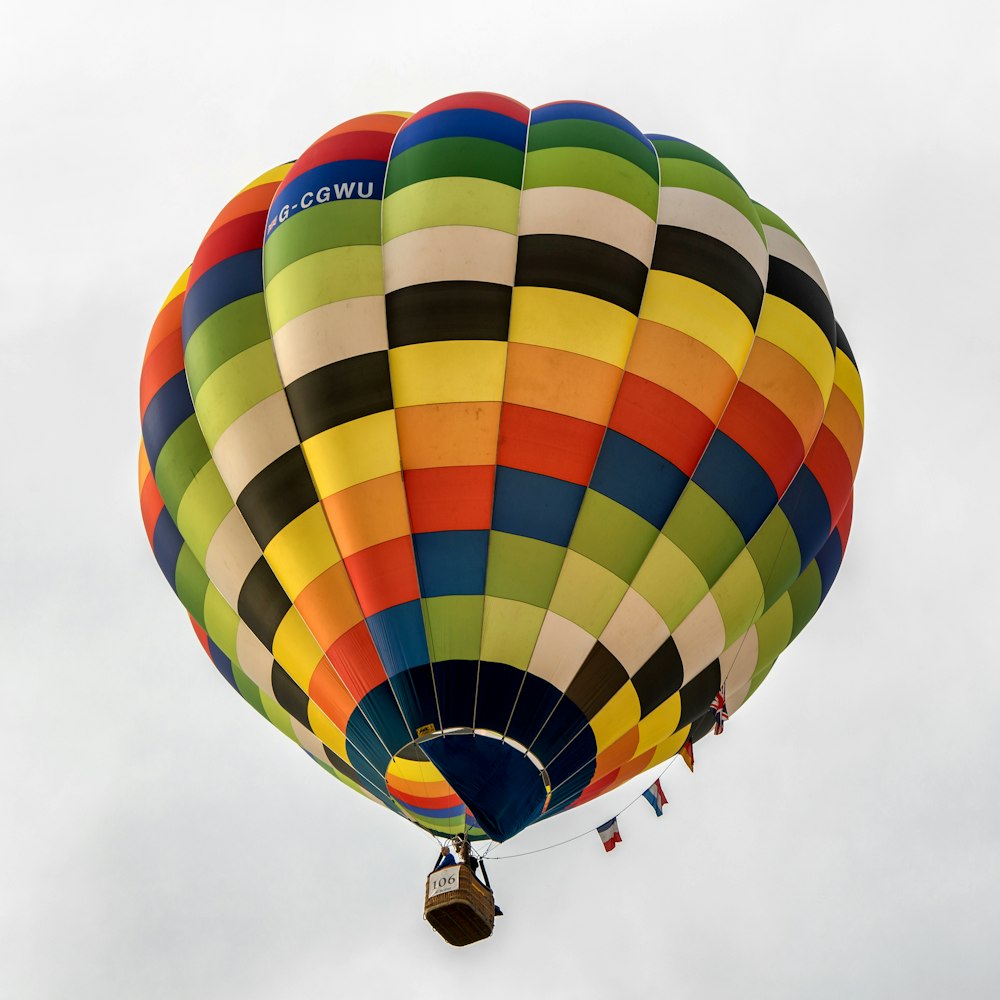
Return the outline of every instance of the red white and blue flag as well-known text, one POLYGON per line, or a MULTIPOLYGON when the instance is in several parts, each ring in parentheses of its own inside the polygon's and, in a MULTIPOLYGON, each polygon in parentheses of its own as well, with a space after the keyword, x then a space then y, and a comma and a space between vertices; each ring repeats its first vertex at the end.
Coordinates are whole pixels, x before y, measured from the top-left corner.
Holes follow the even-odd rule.
POLYGON ((650 788, 643 792, 643 796, 649 803, 654 810, 657 817, 662 816, 663 808, 668 803, 658 778, 650 788))
POLYGON ((724 688, 716 694, 711 703, 710 710, 714 716, 715 721, 714 734, 718 735, 723 733, 724 725, 729 716, 726 706, 724 688))
POLYGON ((601 838, 605 851, 609 852, 613 850, 615 845, 622 842, 622 838, 619 831, 617 821, 617 816, 606 823, 598 827, 597 831, 601 838))

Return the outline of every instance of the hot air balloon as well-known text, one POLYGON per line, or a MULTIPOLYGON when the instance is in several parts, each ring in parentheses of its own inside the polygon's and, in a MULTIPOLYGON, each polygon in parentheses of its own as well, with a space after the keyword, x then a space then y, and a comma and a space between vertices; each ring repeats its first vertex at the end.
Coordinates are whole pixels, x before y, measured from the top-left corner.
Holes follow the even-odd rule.
POLYGON ((643 132, 605 106, 572 101, 531 108, 499 94, 468 93, 439 100, 415 114, 372 113, 333 127, 294 161, 262 174, 223 207, 155 319, 141 375, 140 505, 153 552, 215 666, 242 697, 344 784, 437 835, 507 840, 528 826, 603 794, 665 761, 713 729, 712 702, 723 689, 729 714, 739 709, 818 608, 837 575, 848 536, 863 427, 862 390, 855 361, 812 255, 784 220, 750 199, 733 174, 709 153, 682 139, 643 132))

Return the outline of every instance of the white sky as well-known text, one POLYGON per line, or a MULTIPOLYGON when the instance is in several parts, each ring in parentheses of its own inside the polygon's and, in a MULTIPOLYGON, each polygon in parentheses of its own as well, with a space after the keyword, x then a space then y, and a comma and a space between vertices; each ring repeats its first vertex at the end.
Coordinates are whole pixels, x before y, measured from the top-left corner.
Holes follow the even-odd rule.
MULTIPOLYGON (((0 321, 3 354, 0 620, 4 693, 0 703, 0 996, 16 998, 278 998, 294 996, 612 997, 641 995, 762 998, 927 997, 1000 993, 997 699, 996 426, 1000 14, 984 3, 612 2, 154 3, 8 4, 2 11, 0 321), (699 743, 697 775, 672 767, 664 783, 672 805, 658 822, 642 801, 620 818, 625 844, 606 857, 595 833, 561 849, 491 866, 504 916, 492 941, 461 951, 447 948, 420 919, 423 876, 434 857, 431 840, 337 784, 239 700, 210 667, 146 547, 135 492, 138 372, 151 319, 215 213, 238 188, 345 118, 385 108, 416 110, 438 97, 468 89, 499 90, 530 104, 577 97, 605 103, 647 130, 687 137, 724 160, 752 195, 786 218, 818 258, 865 380, 868 419, 851 546, 831 598, 722 738, 699 743)), ((622 806, 623 798, 565 821, 568 836, 622 806)), ((555 839, 543 825, 532 844, 555 839)))

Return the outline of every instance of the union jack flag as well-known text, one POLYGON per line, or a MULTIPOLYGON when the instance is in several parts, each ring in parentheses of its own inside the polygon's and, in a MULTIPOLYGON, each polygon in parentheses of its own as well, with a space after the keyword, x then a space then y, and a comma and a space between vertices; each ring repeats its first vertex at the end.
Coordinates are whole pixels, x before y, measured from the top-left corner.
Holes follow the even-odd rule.
POLYGON ((726 706, 724 688, 716 694, 711 703, 710 710, 714 716, 715 722, 714 731, 715 735, 723 734, 724 722, 730 718, 726 706))

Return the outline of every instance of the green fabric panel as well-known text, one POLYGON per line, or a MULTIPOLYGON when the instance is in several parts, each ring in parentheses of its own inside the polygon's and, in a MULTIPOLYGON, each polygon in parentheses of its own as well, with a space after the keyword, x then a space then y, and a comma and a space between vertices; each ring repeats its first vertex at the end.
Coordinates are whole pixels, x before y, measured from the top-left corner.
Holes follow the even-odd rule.
POLYGON ((189 340, 184 353, 184 363, 192 399, 197 395, 205 380, 223 364, 243 351, 270 338, 263 294, 258 293, 238 300, 225 306, 214 313, 197 328, 189 340))
POLYGON ((436 178, 453 177, 472 177, 495 181, 520 190, 524 163, 524 152, 503 143, 481 138, 463 137, 449 137, 424 142, 410 148, 390 161, 386 176, 384 197, 415 183, 436 178))
POLYGON ((259 697, 265 717, 280 731, 299 745, 291 725, 291 716, 279 704, 263 691, 259 689, 259 697))
POLYGON ((785 515, 780 506, 776 506, 749 543, 747 547, 765 584, 765 596, 764 609, 769 609, 797 578, 801 568, 801 558, 796 538, 785 515))
POLYGON ((508 664, 519 669, 527 669, 538 636, 546 613, 545 608, 517 601, 488 596, 485 601, 483 641, 481 659, 508 664))
POLYGON ((266 286, 282 269, 298 260, 327 249, 344 246, 381 244, 381 201, 362 199, 329 202, 313 206, 292 216, 276 229, 264 245, 263 258, 264 281, 266 286))
POLYGON ((214 447, 222 433, 244 413, 260 402, 282 389, 272 342, 269 340, 243 352, 220 367, 206 380, 194 401, 197 417, 209 448, 214 447))
POLYGON ((196 416, 192 413, 171 435, 161 450, 154 472, 154 480, 171 518, 177 523, 179 507, 184 495, 194 478, 212 459, 206 445, 196 416))
POLYGON ((661 188, 678 187, 700 191, 720 199, 733 207, 748 219, 764 240, 763 227, 751 200, 740 185, 725 175, 703 164, 683 160, 661 159, 661 188))
POLYGON ((206 594, 204 604, 204 619, 203 626, 212 640, 233 662, 237 662, 237 634, 240 622, 237 614, 228 604, 214 585, 210 585, 206 594))
POLYGON ((756 565, 748 551, 744 549, 711 590, 722 617, 725 628, 725 648, 727 648, 750 628, 763 607, 763 587, 756 565))
POLYGON ((692 561, 667 537, 659 535, 645 561, 633 581, 632 586, 660 615, 671 631, 675 630, 708 591, 708 585, 692 561))
POLYGON ((402 234, 429 227, 451 225, 478 226, 517 235, 520 195, 520 191, 503 184, 479 178, 449 177, 423 181, 412 185, 390 196, 383 202, 382 231, 383 244, 402 234))
POLYGON ((724 509, 692 480, 687 485, 662 531, 691 559, 710 586, 718 580, 744 547, 744 540, 739 530, 724 509))
POLYGON ((651 140, 659 159, 679 159, 704 164, 724 174, 739 185, 738 178, 718 159, 703 149, 691 143, 677 139, 665 139, 661 138, 651 140))
POLYGON ((181 500, 176 519, 178 529, 200 563, 204 566, 208 547, 217 529, 234 505, 213 461, 209 462, 197 474, 181 500))
POLYGON ((652 219, 656 220, 658 203, 658 187, 646 172, 632 163, 617 156, 598 150, 574 148, 542 149, 526 156, 524 189, 571 186, 600 191, 619 198, 635 206, 652 219))
POLYGON ((239 692, 247 703, 251 705, 257 712, 266 718, 261 702, 259 689, 235 662, 233 665, 233 673, 237 688, 239 692))
POLYGON ((822 579, 817 565, 814 560, 789 589, 788 593, 792 603, 793 613, 793 627, 790 641, 794 640, 819 608, 822 598, 822 579))
POLYGON ((482 630, 484 599, 483 595, 454 595, 428 598, 422 602, 425 619, 425 627, 432 660, 437 661, 456 659, 478 660, 480 655, 480 645, 482 630))
POLYGON ((657 529, 633 512, 598 492, 588 489, 584 497, 569 547, 611 571, 622 580, 629 581, 634 578, 658 535, 657 529))
POLYGON ((653 149, 617 127, 606 123, 576 119, 562 119, 531 125, 528 132, 528 152, 549 148, 572 147, 598 149, 630 161, 643 170, 659 185, 659 164, 657 156, 653 149))
POLYGON ((781 230, 802 244, 802 241, 794 231, 778 216, 774 212, 757 202, 752 202, 762 223, 772 228, 781 230))
POLYGON ((548 542, 491 530, 489 542, 489 555, 486 586, 486 594, 546 608, 550 602, 566 550, 548 542))
POLYGON ((791 639, 793 623, 793 612, 791 600, 787 594, 782 596, 756 624, 758 640, 758 663, 751 680, 750 694, 757 689, 782 651, 786 648, 791 639))
POLYGON ((628 588, 627 584, 603 566, 570 549, 567 553, 552 599, 550 610, 574 622, 597 639, 611 618, 628 588))
POLYGON ((358 246, 351 245, 323 250, 293 262, 275 275, 266 288, 267 311, 271 329, 277 331, 288 322, 320 306, 361 296, 378 296, 384 294, 381 246, 364 245, 358 246))
POLYGON ((197 621, 201 622, 205 616, 205 599, 210 583, 206 573, 187 545, 182 545, 176 566, 175 583, 178 598, 186 609, 197 621))

